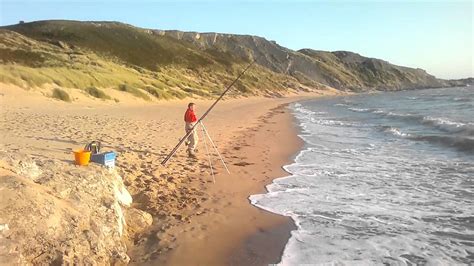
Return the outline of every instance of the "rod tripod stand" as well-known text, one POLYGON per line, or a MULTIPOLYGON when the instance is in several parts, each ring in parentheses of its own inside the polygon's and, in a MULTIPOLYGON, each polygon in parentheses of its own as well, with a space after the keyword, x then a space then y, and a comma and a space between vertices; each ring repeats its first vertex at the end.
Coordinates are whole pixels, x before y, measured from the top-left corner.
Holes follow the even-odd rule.
POLYGON ((211 153, 212 152, 208 146, 207 140, 209 140, 210 144, 213 148, 215 152, 218 156, 223 165, 227 172, 227 173, 231 174, 223 158, 209 134, 206 128, 202 122, 203 121, 201 121, 197 124, 201 126, 202 134, 206 151, 208 157, 208 161, 212 176, 214 184, 215 182, 215 178, 214 169, 212 164, 211 153))

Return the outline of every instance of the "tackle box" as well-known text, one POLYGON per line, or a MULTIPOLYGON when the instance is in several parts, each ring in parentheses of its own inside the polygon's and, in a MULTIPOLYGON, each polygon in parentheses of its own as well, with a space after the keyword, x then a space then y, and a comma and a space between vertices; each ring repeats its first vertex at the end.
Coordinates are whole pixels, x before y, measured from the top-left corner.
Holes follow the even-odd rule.
POLYGON ((111 151, 107 152, 104 152, 96 154, 92 154, 91 157, 91 161, 97 163, 101 164, 107 167, 114 168, 115 166, 116 153, 111 151))

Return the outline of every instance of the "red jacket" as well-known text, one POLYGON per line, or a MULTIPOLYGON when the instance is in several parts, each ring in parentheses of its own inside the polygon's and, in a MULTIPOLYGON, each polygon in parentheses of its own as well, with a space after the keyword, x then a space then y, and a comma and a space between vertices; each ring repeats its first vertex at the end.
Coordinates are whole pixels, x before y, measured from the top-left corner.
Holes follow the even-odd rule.
POLYGON ((184 115, 184 121, 188 123, 196 122, 197 120, 196 116, 193 110, 192 110, 188 108, 184 115))

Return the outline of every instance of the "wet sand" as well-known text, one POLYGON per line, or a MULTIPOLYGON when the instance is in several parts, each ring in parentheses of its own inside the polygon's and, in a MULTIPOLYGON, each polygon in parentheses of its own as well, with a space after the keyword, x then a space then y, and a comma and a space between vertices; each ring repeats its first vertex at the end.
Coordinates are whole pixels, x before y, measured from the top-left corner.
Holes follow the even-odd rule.
POLYGON ((270 183, 274 178, 281 177, 287 174, 282 168, 300 148, 302 143, 297 134, 293 119, 285 104, 275 108, 259 119, 259 125, 251 128, 239 135, 223 153, 228 159, 231 175, 227 174, 222 167, 218 168, 219 173, 216 177, 216 184, 211 184, 208 190, 213 200, 203 205, 212 211, 193 220, 188 230, 183 233, 177 240, 179 245, 169 256, 166 262, 172 265, 266 265, 270 263, 278 263, 290 233, 295 227, 291 219, 259 209, 250 204, 248 200, 248 195, 265 192, 264 186, 270 183), (187 257, 182 254, 193 254, 187 257))

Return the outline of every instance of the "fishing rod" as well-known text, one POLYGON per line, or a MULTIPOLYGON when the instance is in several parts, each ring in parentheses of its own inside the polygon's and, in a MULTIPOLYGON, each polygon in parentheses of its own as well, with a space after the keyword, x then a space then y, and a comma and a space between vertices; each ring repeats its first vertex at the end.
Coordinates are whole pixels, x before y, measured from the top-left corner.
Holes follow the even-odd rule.
POLYGON ((243 75, 255 62, 255 60, 253 60, 237 77, 224 91, 208 109, 200 118, 191 129, 185 135, 178 143, 173 149, 161 163, 163 165, 165 165, 171 158, 186 139, 192 134, 195 127, 200 124, 203 119, 207 116, 214 107, 223 97, 231 88, 243 75))

